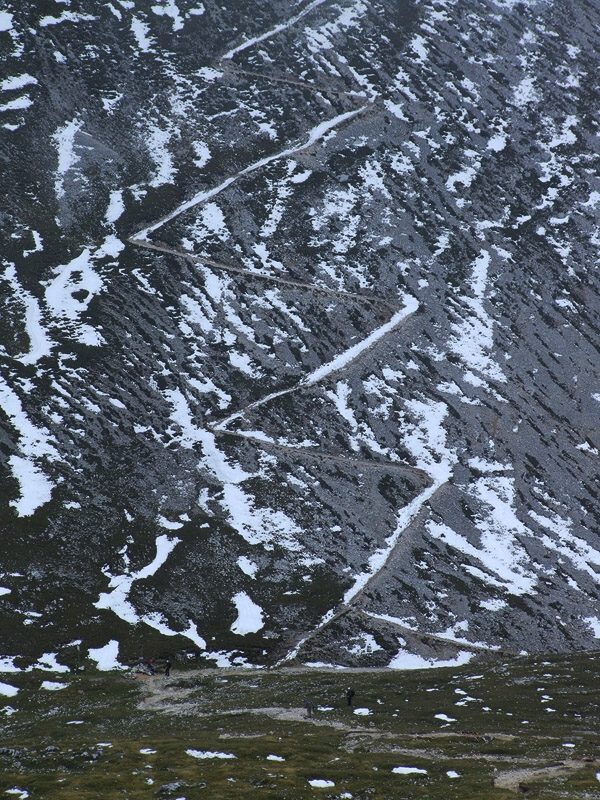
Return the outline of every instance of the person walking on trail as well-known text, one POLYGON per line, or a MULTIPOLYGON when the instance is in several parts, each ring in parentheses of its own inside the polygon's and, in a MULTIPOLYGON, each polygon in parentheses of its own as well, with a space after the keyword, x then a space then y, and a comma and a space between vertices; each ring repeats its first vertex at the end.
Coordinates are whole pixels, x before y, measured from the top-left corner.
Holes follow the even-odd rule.
POLYGON ((172 664, 168 658, 165 664, 165 676, 168 677, 169 677, 172 664))
POLYGON ((305 703, 305 707, 307 712, 307 716, 310 718, 312 717, 312 713, 314 708, 314 705, 310 697, 307 697, 305 703))
POLYGON ((349 687, 346 694, 347 700, 347 705, 352 708, 353 702, 353 698, 355 695, 355 693, 351 687, 349 687))

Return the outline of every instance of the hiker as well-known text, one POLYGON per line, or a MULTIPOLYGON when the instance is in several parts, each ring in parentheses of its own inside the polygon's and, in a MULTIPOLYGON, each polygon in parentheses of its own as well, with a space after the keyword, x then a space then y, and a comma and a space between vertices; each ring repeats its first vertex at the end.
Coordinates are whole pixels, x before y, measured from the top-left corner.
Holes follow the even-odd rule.
POLYGON ((312 701, 309 697, 307 697, 305 703, 305 707, 307 712, 307 716, 310 718, 312 717, 312 713, 314 706, 313 702, 312 701))
POLYGON ((352 688, 349 687, 346 694, 347 700, 347 705, 352 708, 352 702, 355 695, 355 693, 352 688))
POLYGON ((172 664, 171 663, 169 659, 167 659, 165 665, 165 676, 168 677, 169 677, 172 664))
POLYGON ((156 671, 153 658, 148 660, 147 665, 146 665, 148 670, 151 675, 154 675, 156 671))

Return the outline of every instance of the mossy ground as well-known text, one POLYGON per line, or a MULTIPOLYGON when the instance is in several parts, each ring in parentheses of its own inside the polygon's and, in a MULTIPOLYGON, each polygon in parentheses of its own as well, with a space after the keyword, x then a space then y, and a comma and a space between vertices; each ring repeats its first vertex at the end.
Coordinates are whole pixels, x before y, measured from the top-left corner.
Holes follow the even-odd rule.
POLYGON ((140 680, 120 673, 85 672, 54 676, 38 672, 2 676, 20 690, 16 696, 3 698, 0 794, 16 789, 32 798, 200 798, 346 798, 383 800, 513 798, 524 792, 528 797, 600 798, 599 657, 586 655, 518 659, 459 668, 408 672, 298 669, 253 671, 176 669, 168 679, 161 674, 140 680), (346 706, 345 691, 350 683, 356 691, 355 706, 370 712, 361 716, 346 706), (66 687, 55 691, 40 688, 42 680, 65 682, 66 687), (196 758, 189 750, 226 754, 234 757, 196 758), (303 707, 307 694, 317 707, 310 721, 303 707), (394 773, 396 767, 418 768, 427 772, 394 773), (310 784, 314 779, 329 782, 321 788, 310 784))

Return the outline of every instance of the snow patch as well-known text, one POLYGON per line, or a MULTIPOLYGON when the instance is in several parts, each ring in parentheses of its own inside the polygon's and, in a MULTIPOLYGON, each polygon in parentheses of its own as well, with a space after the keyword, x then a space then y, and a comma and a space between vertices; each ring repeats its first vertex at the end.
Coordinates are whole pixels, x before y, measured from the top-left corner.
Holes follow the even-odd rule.
POLYGON ((57 691, 66 688, 69 684, 57 682, 45 680, 41 683, 41 689, 51 691, 57 691))
POLYGON ((14 478, 18 481, 21 495, 19 499, 10 501, 10 505, 15 508, 19 517, 31 516, 39 508, 51 500, 52 492, 56 485, 46 476, 38 466, 29 459, 16 455, 11 455, 8 460, 14 478))
POLYGON ((115 640, 110 640, 104 647, 98 648, 92 648, 88 650, 88 655, 91 660, 96 661, 98 670, 103 671, 120 670, 127 669, 119 663, 118 659, 119 643, 115 640))
POLYGON ((245 556, 240 556, 237 561, 237 563, 241 570, 247 575, 252 578, 255 578, 258 570, 257 564, 251 561, 245 556))
POLYGON ((583 619, 583 620, 591 629, 593 633, 595 638, 600 638, 600 618, 591 616, 583 619))
POLYGON ((94 604, 96 608, 111 610, 119 617, 125 621, 136 625, 139 621, 139 617, 129 600, 128 595, 134 582, 154 575, 165 562, 172 551, 181 540, 177 538, 170 538, 165 534, 161 534, 156 539, 156 556, 149 564, 136 572, 129 572, 119 575, 111 575, 107 568, 103 568, 103 572, 109 579, 109 587, 113 588, 111 592, 101 593, 98 601, 94 604))
POLYGON ((131 25, 131 30, 136 40, 139 49, 143 52, 148 52, 151 48, 153 44, 153 39, 148 36, 150 27, 147 23, 136 17, 133 17, 131 25))
POLYGON ((260 606, 253 602, 249 596, 244 592, 238 592, 232 599, 236 607, 238 616, 230 629, 233 633, 240 635, 245 635, 249 633, 254 633, 264 628, 263 611, 260 606))
POLYGON ((8 31, 13 29, 13 25, 12 22, 13 18, 13 14, 7 11, 0 11, 0 32, 8 31))
MULTIPOLYGON (((62 322, 79 322, 80 317, 87 309, 94 296, 101 291, 104 285, 103 281, 91 264, 92 254, 87 247, 82 253, 67 264, 57 266, 53 270, 56 277, 46 283, 45 298, 47 308, 56 320, 62 322)), ((101 343, 97 333, 90 325, 81 324, 77 325, 77 338, 84 343, 101 343)))
POLYGON ((516 106, 521 107, 531 104, 537 104, 540 100, 540 96, 538 91, 535 86, 535 79, 531 77, 526 77, 516 86, 513 92, 513 101, 516 106))
POLYGON ((490 251, 482 250, 473 265, 472 279, 470 285, 473 296, 463 295, 462 302, 470 313, 462 316, 460 321, 453 323, 451 327, 455 334, 449 341, 450 350, 460 357, 468 370, 478 372, 486 378, 500 382, 506 382, 506 378, 499 365, 492 358, 490 354, 494 349, 493 321, 485 309, 484 302, 489 295, 488 282, 488 273, 490 265, 490 251))
POLYGON ((60 673, 66 673, 70 671, 68 667, 58 662, 56 653, 50 652, 42 655, 38 660, 35 668, 60 673))
POLYGON ((110 195, 109 204, 106 214, 106 221, 109 223, 113 223, 118 220, 125 210, 122 190, 113 190, 110 195))
POLYGON ((191 756, 198 759, 233 759, 237 758, 234 754, 215 751, 203 751, 192 749, 187 749, 186 753, 191 756))
POLYGON ((19 667, 15 666, 14 661, 14 657, 0 656, 0 673, 17 673, 22 671, 19 667))
POLYGON ((473 658, 474 654, 466 651, 462 651, 453 659, 443 660, 427 659, 419 655, 400 650, 396 656, 391 660, 388 666, 391 669, 405 670, 412 669, 436 668, 454 666, 460 666, 466 664, 473 658))
POLYGON ((13 454, 8 460, 13 475, 19 483, 20 499, 10 501, 10 505, 15 508, 19 516, 30 516, 40 507, 50 500, 52 491, 55 485, 42 471, 39 461, 44 458, 55 462, 59 457, 47 428, 39 428, 33 425, 24 411, 19 397, 0 376, 0 407, 8 417, 18 434, 18 448, 23 455, 13 454))
POLYGON ((492 475, 480 478, 469 490, 483 505, 485 516, 481 515, 476 524, 480 535, 480 546, 476 546, 445 524, 428 521, 427 530, 430 535, 445 542, 449 546, 479 561, 489 573, 489 577, 483 572, 464 567, 467 571, 477 575, 480 579, 497 586, 501 586, 513 594, 520 595, 531 593, 534 589, 536 581, 529 556, 520 540, 530 532, 518 518, 514 504, 516 489, 512 478, 492 475))
POLYGON ((344 647, 348 652, 354 655, 364 655, 383 649, 377 642, 372 634, 366 633, 362 633, 361 635, 352 640, 354 643, 344 647))
POLYGON ((164 129, 155 124, 150 124, 148 128, 146 143, 148 149, 151 157, 154 161, 156 166, 156 171, 154 176, 150 182, 150 186, 155 188, 167 184, 173 184, 176 172, 172 156, 168 149, 168 145, 172 137, 173 133, 170 128, 164 129))
POLYGON ((506 144, 506 136, 499 134, 490 138, 487 145, 487 148, 495 152, 500 152, 505 148, 506 144))
POLYGON ((55 192, 58 199, 64 196, 65 192, 64 187, 64 179, 66 175, 75 165, 79 161, 79 157, 75 151, 75 137, 78 131, 82 128, 83 124, 79 119, 75 118, 57 129, 51 138, 55 142, 58 152, 58 164, 56 173, 55 188, 55 192))
POLYGON ((161 0, 162 5, 152 5, 152 11, 159 16, 167 16, 173 19, 173 31, 181 30, 184 26, 184 22, 179 10, 174 0, 161 0))
POLYGON ((77 23, 81 21, 96 21, 98 18, 94 16, 86 14, 67 11, 63 11, 60 17, 46 16, 40 19, 40 27, 44 27, 61 24, 65 22, 70 22, 77 23))
POLYGON ((4 91, 12 91, 23 88, 28 85, 38 84, 38 80, 34 77, 28 74, 20 74, 22 75, 5 78, 0 84, 0 89, 4 91))
POLYGON ((400 766, 392 769, 392 772, 396 774, 400 774, 404 775, 409 774, 427 774, 427 770, 421 768, 400 766))

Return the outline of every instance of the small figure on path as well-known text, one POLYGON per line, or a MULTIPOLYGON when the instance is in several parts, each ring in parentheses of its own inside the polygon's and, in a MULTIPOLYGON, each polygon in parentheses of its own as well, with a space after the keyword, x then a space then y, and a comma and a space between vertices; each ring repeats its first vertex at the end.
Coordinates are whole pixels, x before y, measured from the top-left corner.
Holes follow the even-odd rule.
POLYGON ((349 687, 346 694, 347 700, 347 705, 352 708, 353 702, 353 698, 355 695, 355 693, 352 688, 349 687))
POLYGON ((310 718, 312 717, 312 713, 314 708, 314 705, 310 697, 307 697, 305 703, 305 707, 307 712, 307 716, 310 718))
POLYGON ((168 658, 165 664, 165 676, 168 677, 169 677, 172 664, 168 658))
POLYGON ((149 659, 147 663, 147 668, 150 674, 154 675, 156 670, 154 665, 154 661, 153 659, 149 659))

